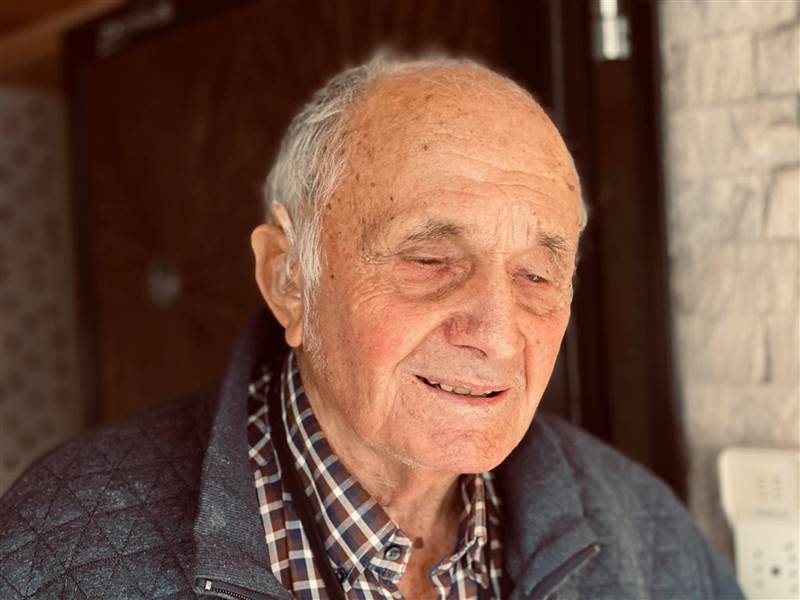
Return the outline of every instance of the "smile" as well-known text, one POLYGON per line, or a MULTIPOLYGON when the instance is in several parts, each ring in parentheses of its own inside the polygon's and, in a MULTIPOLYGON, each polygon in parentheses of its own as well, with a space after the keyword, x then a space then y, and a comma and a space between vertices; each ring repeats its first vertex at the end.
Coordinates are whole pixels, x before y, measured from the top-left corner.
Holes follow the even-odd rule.
POLYGON ((421 376, 417 376, 422 382, 431 387, 441 390, 445 392, 457 394, 465 396, 491 398, 499 394, 503 390, 482 392, 459 386, 451 386, 441 382, 430 380, 421 376))

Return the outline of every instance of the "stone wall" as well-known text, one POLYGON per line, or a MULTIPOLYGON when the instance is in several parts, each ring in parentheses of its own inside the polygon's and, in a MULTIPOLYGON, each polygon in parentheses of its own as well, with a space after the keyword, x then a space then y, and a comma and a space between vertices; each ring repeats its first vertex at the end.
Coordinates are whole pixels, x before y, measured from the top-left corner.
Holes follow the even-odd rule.
POLYGON ((800 359, 798 355, 800 296, 798 292, 800 240, 800 124, 800 3, 796 0, 663 0, 660 4, 665 150, 671 281, 679 385, 690 452, 690 507, 701 527, 717 546, 730 555, 730 535, 719 506, 715 458, 723 446, 797 447, 800 443, 800 359))

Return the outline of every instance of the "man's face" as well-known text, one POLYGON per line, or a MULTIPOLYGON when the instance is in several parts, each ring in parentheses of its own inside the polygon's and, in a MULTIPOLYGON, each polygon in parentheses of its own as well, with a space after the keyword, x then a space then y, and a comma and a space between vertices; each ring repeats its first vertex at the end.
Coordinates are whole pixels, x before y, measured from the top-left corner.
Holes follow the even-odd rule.
POLYGON ((326 365, 312 364, 307 354, 301 354, 301 368, 308 393, 324 428, 337 431, 332 443, 354 445, 419 468, 452 473, 478 472, 495 467, 511 452, 527 430, 549 378, 569 317, 574 263, 579 234, 580 207, 577 180, 560 137, 540 109, 509 86, 486 75, 469 71, 440 76, 404 76, 378 82, 351 117, 352 146, 347 174, 325 210, 323 225, 323 270, 315 308, 314 328, 326 365))

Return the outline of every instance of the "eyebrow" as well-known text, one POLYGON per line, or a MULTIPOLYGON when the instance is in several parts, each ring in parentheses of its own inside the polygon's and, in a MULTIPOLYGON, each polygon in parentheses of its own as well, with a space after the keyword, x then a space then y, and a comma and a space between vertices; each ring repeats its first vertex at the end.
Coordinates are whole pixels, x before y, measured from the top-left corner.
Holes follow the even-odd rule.
POLYGON ((423 242, 458 236, 463 233, 464 228, 453 223, 431 219, 414 229, 397 243, 393 245, 393 250, 376 248, 375 241, 380 235, 375 233, 381 231, 381 226, 366 229, 370 232, 363 237, 360 246, 360 253, 364 261, 369 263, 382 261, 401 253, 410 246, 423 242))
POLYGON ((566 257, 569 252, 570 246, 566 239, 560 235, 541 232, 537 235, 538 243, 545 247, 554 257, 558 259, 566 257))
MULTIPOLYGON (((461 236, 465 231, 464 227, 451 222, 430 219, 413 230, 399 241, 395 246, 395 250, 387 253, 377 251, 370 243, 362 243, 362 255, 368 262, 372 262, 381 257, 385 258, 403 251, 406 247, 419 243, 461 236)), ((558 234, 543 232, 538 232, 537 237, 537 243, 545 248, 556 260, 562 260, 569 256, 570 245, 566 238, 558 234)))
POLYGON ((458 225, 447 222, 433 220, 429 220, 415 231, 405 237, 399 244, 401 247, 407 244, 429 241, 440 239, 447 237, 456 237, 463 234, 464 228, 458 225))

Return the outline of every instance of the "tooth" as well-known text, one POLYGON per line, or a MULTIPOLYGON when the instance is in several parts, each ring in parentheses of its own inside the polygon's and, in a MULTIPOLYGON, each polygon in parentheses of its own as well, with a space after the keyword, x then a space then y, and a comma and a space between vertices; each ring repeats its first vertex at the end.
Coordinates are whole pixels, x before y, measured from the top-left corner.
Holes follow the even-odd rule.
POLYGON ((454 390, 454 388, 443 383, 438 384, 441 388, 442 389, 447 392, 453 392, 454 390))
POLYGON ((437 381, 432 380, 428 380, 428 384, 429 383, 432 385, 439 385, 439 382, 437 381))
POLYGON ((470 395, 473 396, 484 396, 487 394, 485 393, 481 393, 474 391, 470 391, 470 395))
POLYGON ((453 390, 456 393, 463 395, 468 395, 470 394, 470 390, 466 388, 456 386, 453 390))

